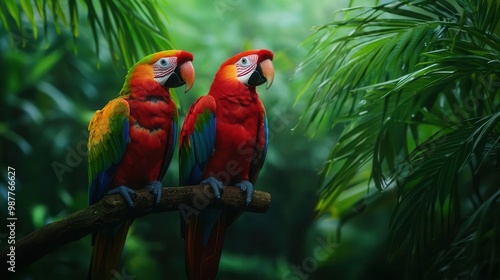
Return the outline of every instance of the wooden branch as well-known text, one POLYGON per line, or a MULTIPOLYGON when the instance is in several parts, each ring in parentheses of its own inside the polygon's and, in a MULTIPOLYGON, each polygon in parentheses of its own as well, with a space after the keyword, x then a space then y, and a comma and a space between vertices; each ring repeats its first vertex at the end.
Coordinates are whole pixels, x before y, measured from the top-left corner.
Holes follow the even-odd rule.
MULTIPOLYGON (((183 211, 186 215, 195 214, 207 207, 219 207, 241 209, 245 209, 245 199, 240 189, 233 187, 225 187, 220 202, 215 201, 210 186, 187 186, 185 187, 175 187, 163 188, 163 194, 160 202, 156 207, 152 207, 154 200, 153 196, 146 189, 138 190, 137 195, 134 199, 135 207, 131 208, 127 205, 122 196, 118 194, 106 196, 97 203, 79 211, 71 214, 59 221, 51 223, 26 235, 23 239, 16 240, 15 249, 15 261, 16 271, 29 265, 62 245, 78 240, 91 233, 100 227, 119 221, 144 216, 149 214, 170 211, 183 211)), ((246 207, 245 211, 263 213, 270 207, 271 197, 269 193, 254 190, 252 202, 246 207)), ((0 252, 0 262, 5 263, 9 261, 10 244, 0 252)))

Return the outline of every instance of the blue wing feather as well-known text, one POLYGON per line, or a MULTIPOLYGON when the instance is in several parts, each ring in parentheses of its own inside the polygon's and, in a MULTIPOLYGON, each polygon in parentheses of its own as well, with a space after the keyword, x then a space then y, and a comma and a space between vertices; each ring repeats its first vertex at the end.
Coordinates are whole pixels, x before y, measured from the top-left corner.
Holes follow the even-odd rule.
MULTIPOLYGON (((90 180, 89 185, 89 206, 97 202, 103 197, 105 196, 108 191, 117 166, 125 153, 129 140, 129 117, 124 115, 121 125, 117 128, 121 131, 110 131, 111 134, 117 133, 120 137, 114 137, 111 135, 104 137, 100 145, 102 145, 101 149, 109 150, 114 152, 108 153, 90 150, 88 155, 90 180), (98 170, 92 169, 93 165, 98 166, 98 170)), ((91 149, 97 149, 95 146, 91 149)))
POLYGON ((267 154, 268 145, 269 141, 269 132, 267 116, 264 116, 264 123, 265 141, 265 145, 264 150, 260 164, 260 168, 262 168, 264 162, 267 154))
POLYGON ((215 102, 212 97, 208 96, 201 97, 192 105, 184 122, 181 134, 179 158, 180 165, 179 170, 179 175, 180 185, 196 185, 200 183, 203 174, 207 163, 214 149, 215 145, 216 122, 215 119, 215 102))

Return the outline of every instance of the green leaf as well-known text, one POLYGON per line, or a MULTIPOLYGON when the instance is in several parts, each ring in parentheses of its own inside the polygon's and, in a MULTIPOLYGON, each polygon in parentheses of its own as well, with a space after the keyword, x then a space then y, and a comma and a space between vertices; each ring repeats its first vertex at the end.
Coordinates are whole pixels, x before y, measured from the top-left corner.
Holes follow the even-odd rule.
POLYGON ((46 206, 42 204, 38 204, 32 208, 32 214, 31 214, 33 221, 33 225, 36 227, 34 228, 39 228, 45 225, 48 212, 46 206))
MULTIPOLYGON (((402 2, 396 1, 372 7, 356 7, 344 11, 352 12, 341 21, 334 21, 319 27, 308 41, 313 42, 311 49, 297 71, 311 67, 310 78, 300 91, 296 103, 306 98, 306 111, 299 120, 306 123, 306 132, 315 137, 315 129, 323 122, 331 127, 343 125, 340 135, 330 152, 321 171, 320 199, 316 209, 321 213, 334 213, 341 198, 359 185, 374 186, 380 190, 396 187, 398 191, 398 205, 393 214, 390 238, 392 260, 406 254, 411 268, 418 266, 431 279, 444 273, 430 269, 439 261, 432 252, 442 252, 454 237, 455 229, 461 227, 463 219, 471 211, 462 193, 481 192, 470 188, 483 179, 478 174, 489 167, 498 150, 500 128, 497 113, 499 108, 498 87, 493 89, 484 82, 488 78, 500 83, 500 37, 496 28, 500 18, 500 5, 491 1, 459 1, 451 3, 443 0, 431 1, 411 0, 402 2), (359 176, 369 169, 369 176, 359 176)), ((457 278, 452 270, 446 270, 447 278, 457 278)), ((481 193, 492 187, 485 183, 481 193)))
MULTIPOLYGON (((67 0, 67 10, 60 1, 51 0, 47 1, 34 1, 37 10, 43 23, 43 28, 45 35, 50 25, 57 33, 70 32, 75 41, 74 49, 76 54, 76 41, 80 33, 79 20, 79 10, 87 10, 87 19, 93 36, 97 58, 102 50, 101 46, 104 37, 116 67, 121 59, 122 66, 127 68, 144 56, 157 51, 174 48, 165 22, 167 19, 164 10, 165 1, 117 1, 87 0, 83 1, 67 0), (46 20, 49 18, 54 19, 50 23, 46 20)), ((18 27, 19 32, 15 33, 21 39, 24 47, 26 40, 22 33, 21 13, 15 1, 4 1, 0 6, 0 19, 9 31, 8 20, 5 14, 10 14, 18 27)), ((40 23, 36 21, 32 0, 20 0, 23 13, 29 20, 33 29, 35 40, 38 35, 38 27, 40 23)))
POLYGON ((48 54, 44 54, 43 58, 39 60, 38 61, 31 70, 31 71, 26 77, 26 83, 29 84, 39 80, 41 76, 45 75, 50 69, 54 67, 57 62, 62 58, 64 54, 63 50, 59 49, 57 49, 48 54))
POLYGON ((34 12, 31 1, 29 0, 20 0, 20 3, 25 15, 26 15, 31 24, 33 32, 34 39, 36 39, 37 38, 38 30, 37 24, 34 16, 34 12))
POLYGON ((70 16, 70 20, 71 32, 75 40, 79 36, 78 25, 78 6, 76 0, 68 0, 68 12, 70 16))
POLYGON ((21 30, 21 19, 19 11, 19 9, 16 2, 14 1, 3 1, 6 6, 7 10, 10 14, 12 18, 15 22, 18 28, 18 30, 21 30))

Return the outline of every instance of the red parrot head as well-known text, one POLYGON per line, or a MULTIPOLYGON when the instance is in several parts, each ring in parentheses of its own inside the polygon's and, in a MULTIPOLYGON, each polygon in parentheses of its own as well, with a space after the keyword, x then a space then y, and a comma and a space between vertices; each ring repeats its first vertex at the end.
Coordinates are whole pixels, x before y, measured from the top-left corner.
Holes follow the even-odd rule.
POLYGON ((192 66, 193 55, 188 52, 180 50, 168 50, 155 53, 147 56, 137 62, 129 71, 124 86, 125 94, 128 86, 135 83, 140 84, 153 81, 157 83, 166 89, 178 87, 185 84, 186 86, 185 92, 189 91, 194 83, 195 75, 193 64, 192 66))
POLYGON ((223 84, 224 83, 234 82, 236 80, 246 87, 253 88, 262 84, 266 83, 266 90, 270 87, 274 78, 274 68, 272 63, 273 55, 271 51, 264 49, 259 50, 251 50, 239 53, 233 56, 223 63, 216 75, 215 79, 219 83, 223 84))

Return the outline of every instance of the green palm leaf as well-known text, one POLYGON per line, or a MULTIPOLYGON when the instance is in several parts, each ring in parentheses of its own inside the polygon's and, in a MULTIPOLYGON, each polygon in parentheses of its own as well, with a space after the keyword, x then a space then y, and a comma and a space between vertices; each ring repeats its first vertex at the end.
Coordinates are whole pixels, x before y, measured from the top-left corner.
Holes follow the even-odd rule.
POLYGON ((0 5, 0 18, 6 30, 11 33, 11 41, 14 45, 19 38, 25 46, 27 37, 37 39, 40 28, 47 35, 49 18, 57 33, 61 33, 63 28, 68 28, 75 40, 83 33, 86 33, 85 25, 79 22, 79 9, 87 11, 87 21, 90 28, 89 35, 94 38, 96 54, 99 55, 102 48, 102 37, 107 44, 114 62, 121 60, 127 68, 145 55, 155 51, 172 48, 171 38, 165 24, 166 15, 162 12, 163 8, 162 1, 115 1, 91 0, 79 1, 75 0, 59 1, 50 0, 38 1, 23 0, 18 3, 11 1, 3 1, 0 5), (22 18, 27 17, 29 23, 24 23, 22 18), (26 34, 27 30, 32 30, 32 34, 26 34))
MULTIPOLYGON (((307 114, 301 118, 309 131, 325 123, 342 131, 321 172, 320 199, 317 206, 319 213, 330 213, 339 217, 344 216, 337 209, 348 209, 343 193, 347 191, 351 193, 364 184, 366 188, 373 185, 381 191, 396 188, 398 195, 398 204, 393 214, 389 239, 391 259, 410 251, 410 268, 420 267, 425 275, 432 278, 441 273, 453 278, 457 275, 450 264, 449 253, 457 250, 450 241, 455 239, 462 248, 478 248, 465 242, 473 230, 477 236, 481 227, 477 221, 464 223, 464 219, 484 208, 487 201, 497 207, 488 197, 477 199, 475 193, 487 193, 491 196, 495 180, 482 180, 481 173, 491 173, 499 150, 500 72, 500 3, 496 1, 397 1, 368 8, 360 7, 343 10, 345 20, 337 21, 317 28, 310 40, 314 40, 311 50, 298 71, 315 65, 311 78, 300 93, 298 99, 307 98, 307 114), (443 257, 435 258, 435 252, 441 252, 443 257), (370 176, 359 176, 368 172, 370 176)), ((480 267, 492 275, 499 272, 490 268, 499 261, 494 248, 486 254, 495 262, 480 267)), ((461 271, 465 271, 473 267, 465 267, 461 271)), ((351 196, 350 203, 356 205, 351 196)))
MULTIPOLYGON (((446 132, 449 128, 441 131, 417 147, 399 167, 400 172, 396 176, 399 187, 399 203, 394 213, 389 239, 391 248, 391 258, 396 257, 398 252, 405 241, 409 241, 411 247, 423 252, 430 248, 442 249, 442 239, 449 235, 461 221, 461 213, 470 213, 470 208, 467 197, 462 197, 464 191, 474 192, 473 185, 461 186, 459 180, 463 180, 472 174, 477 174, 483 166, 481 162, 490 162, 489 169, 496 155, 494 151, 500 149, 500 112, 477 120, 469 120, 453 127, 450 132, 446 132)), ((411 257, 417 258, 420 254, 415 254, 411 257)))

